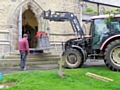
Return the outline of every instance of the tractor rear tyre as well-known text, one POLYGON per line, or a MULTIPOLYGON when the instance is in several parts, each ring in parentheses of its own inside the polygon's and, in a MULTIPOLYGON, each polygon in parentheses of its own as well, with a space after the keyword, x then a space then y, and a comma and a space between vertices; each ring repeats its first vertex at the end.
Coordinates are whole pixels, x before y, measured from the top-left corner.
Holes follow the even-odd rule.
POLYGON ((69 49, 64 52, 65 60, 65 67, 70 68, 77 68, 83 65, 83 62, 82 55, 78 50, 74 49, 69 49))
POLYGON ((111 70, 116 71, 120 71, 120 40, 116 40, 112 42, 107 46, 106 50, 105 48, 104 58, 105 56, 104 61, 107 67, 109 67, 111 70))

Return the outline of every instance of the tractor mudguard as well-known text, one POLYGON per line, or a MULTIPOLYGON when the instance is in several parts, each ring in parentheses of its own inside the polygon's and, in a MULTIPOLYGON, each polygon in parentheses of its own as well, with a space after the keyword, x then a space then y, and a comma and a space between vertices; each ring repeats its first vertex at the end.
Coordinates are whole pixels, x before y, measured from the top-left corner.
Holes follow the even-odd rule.
POLYGON ((83 57, 83 61, 85 62, 87 58, 87 54, 86 50, 85 50, 79 46, 73 45, 72 44, 72 48, 76 49, 82 53, 83 57))
POLYGON ((108 42, 111 40, 115 38, 119 38, 120 36, 120 34, 116 35, 115 35, 108 38, 104 41, 100 47, 100 50, 103 50, 104 47, 107 43, 108 42))

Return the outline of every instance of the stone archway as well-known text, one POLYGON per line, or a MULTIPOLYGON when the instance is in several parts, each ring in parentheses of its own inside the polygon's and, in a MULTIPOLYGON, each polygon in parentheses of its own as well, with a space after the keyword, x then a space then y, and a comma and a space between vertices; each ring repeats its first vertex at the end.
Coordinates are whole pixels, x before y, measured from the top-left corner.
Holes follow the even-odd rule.
MULTIPOLYGON (((38 24, 39 25, 39 17, 42 11, 42 10, 39 5, 40 4, 35 3, 35 1, 33 0, 26 0, 15 7, 17 8, 13 10, 16 10, 12 12, 11 12, 8 17, 8 21, 7 22, 9 26, 10 24, 10 45, 11 49, 10 52, 14 52, 12 51, 17 50, 18 44, 18 23, 17 25, 18 21, 18 18, 20 11, 21 6, 22 8, 22 12, 23 14, 26 10, 30 9, 35 15, 36 20, 38 24)), ((38 29, 39 27, 38 25, 38 29)))

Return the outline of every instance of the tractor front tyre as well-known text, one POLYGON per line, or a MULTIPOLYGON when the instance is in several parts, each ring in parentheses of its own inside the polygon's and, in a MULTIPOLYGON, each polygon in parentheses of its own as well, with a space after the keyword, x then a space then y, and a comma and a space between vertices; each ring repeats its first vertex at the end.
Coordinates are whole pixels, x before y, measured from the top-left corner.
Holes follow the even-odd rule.
POLYGON ((74 49, 69 49, 64 52, 65 60, 65 67, 70 68, 77 68, 83 65, 83 59, 82 55, 78 50, 74 49))
POLYGON ((120 71, 120 40, 117 40, 113 41, 109 44, 105 50, 104 57, 104 61, 107 67, 109 67, 111 70, 116 71, 120 71))

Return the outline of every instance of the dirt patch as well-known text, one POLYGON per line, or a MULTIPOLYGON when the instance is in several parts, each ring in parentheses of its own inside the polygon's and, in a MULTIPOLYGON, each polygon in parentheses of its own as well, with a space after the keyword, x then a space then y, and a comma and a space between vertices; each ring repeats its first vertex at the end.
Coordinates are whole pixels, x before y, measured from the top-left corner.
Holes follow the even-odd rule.
POLYGON ((8 88, 16 83, 10 82, 12 83, 8 83, 0 84, 0 89, 4 88, 8 88))

